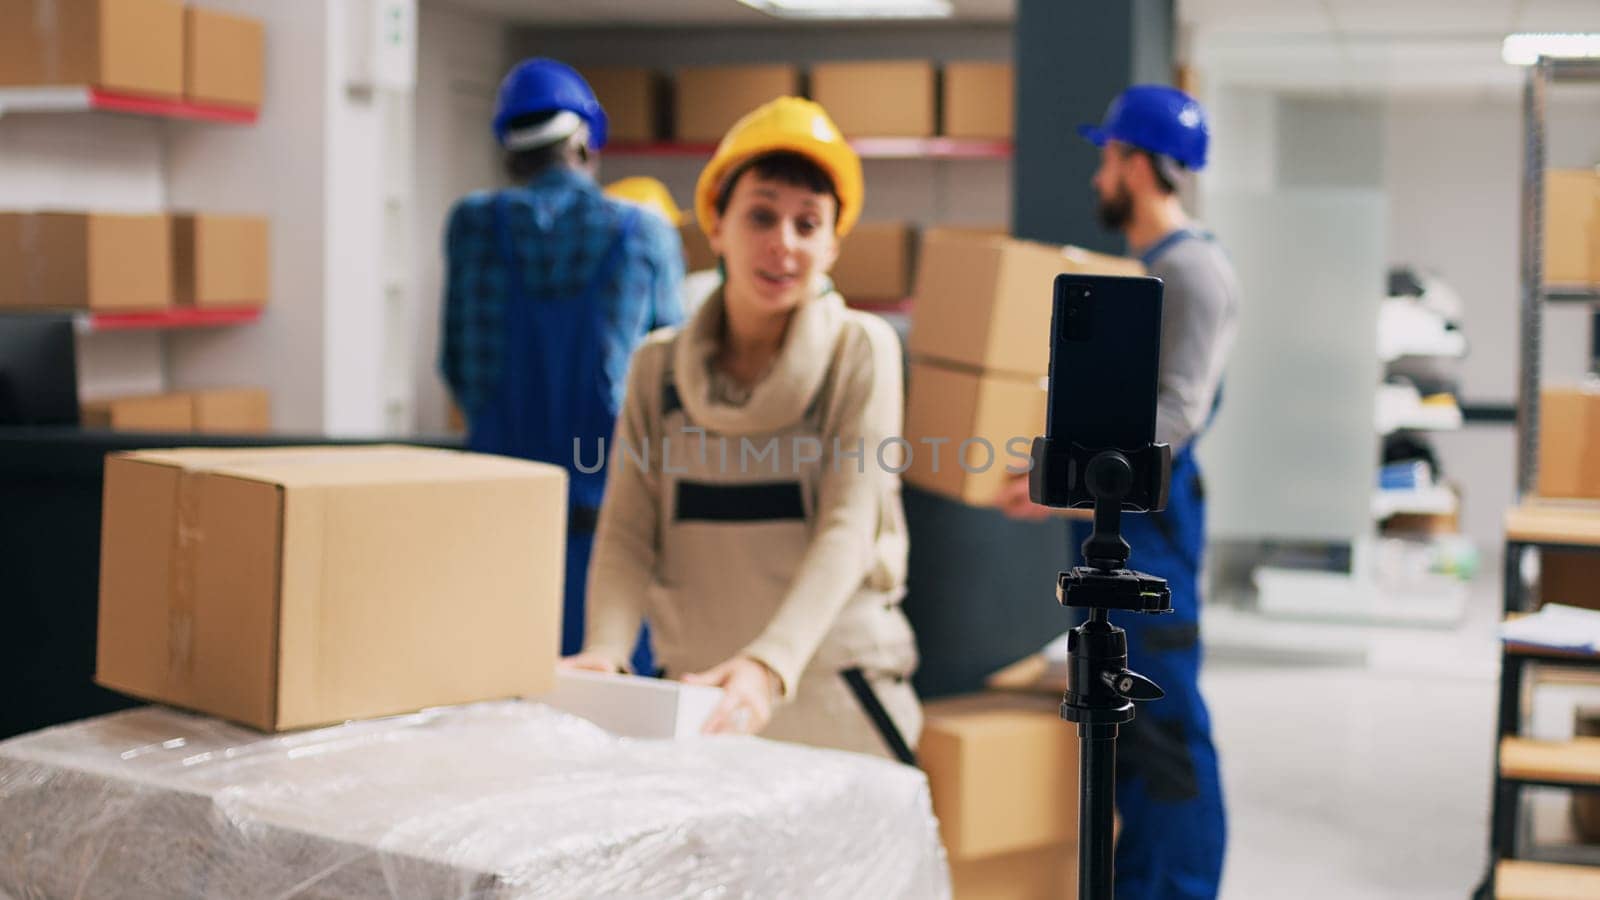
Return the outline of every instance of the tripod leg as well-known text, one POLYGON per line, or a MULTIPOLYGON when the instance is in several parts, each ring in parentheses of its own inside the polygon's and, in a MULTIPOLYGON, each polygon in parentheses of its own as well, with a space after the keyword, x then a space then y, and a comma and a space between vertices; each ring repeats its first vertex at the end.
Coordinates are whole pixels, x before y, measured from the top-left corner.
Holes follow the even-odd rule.
POLYGON ((1116 744, 1119 726, 1115 724, 1080 724, 1079 896, 1080 900, 1112 900, 1114 883, 1114 842, 1113 837, 1115 800, 1116 744))

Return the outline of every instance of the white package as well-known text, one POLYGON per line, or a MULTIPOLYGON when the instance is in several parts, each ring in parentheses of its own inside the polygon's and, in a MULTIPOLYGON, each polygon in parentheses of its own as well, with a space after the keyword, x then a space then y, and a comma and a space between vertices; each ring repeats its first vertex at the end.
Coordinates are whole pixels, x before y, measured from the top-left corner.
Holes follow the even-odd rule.
POLYGON ((699 735, 704 724, 722 699, 723 691, 719 688, 630 675, 568 670, 558 670, 554 689, 536 698, 544 704, 587 720, 618 736, 649 739, 687 738, 699 735))

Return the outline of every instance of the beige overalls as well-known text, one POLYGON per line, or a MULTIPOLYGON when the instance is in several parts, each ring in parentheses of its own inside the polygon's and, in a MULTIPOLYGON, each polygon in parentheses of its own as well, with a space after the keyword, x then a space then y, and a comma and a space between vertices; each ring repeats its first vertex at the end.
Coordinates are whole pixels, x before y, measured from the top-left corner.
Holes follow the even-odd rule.
POLYGON ((914 747, 921 727, 921 711, 907 679, 917 663, 913 635, 899 605, 904 593, 907 541, 897 473, 903 392, 899 343, 889 325, 876 317, 847 309, 836 293, 823 294, 797 308, 773 370, 747 392, 725 383, 711 366, 722 331, 723 301, 718 291, 684 328, 651 335, 632 360, 627 394, 609 455, 608 486, 598 525, 588 590, 588 649, 626 663, 642 615, 650 622, 658 660, 670 675, 701 671, 742 653, 762 661, 781 677, 785 691, 764 737, 888 756, 889 744, 841 673, 856 669, 906 741, 914 747))

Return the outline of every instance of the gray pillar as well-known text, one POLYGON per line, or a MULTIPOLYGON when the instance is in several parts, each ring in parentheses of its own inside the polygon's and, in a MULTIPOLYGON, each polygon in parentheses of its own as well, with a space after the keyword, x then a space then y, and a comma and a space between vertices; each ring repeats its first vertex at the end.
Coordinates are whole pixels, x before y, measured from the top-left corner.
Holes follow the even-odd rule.
POLYGON ((1016 137, 1013 170, 1013 233, 1021 237, 1054 243, 1068 243, 1108 252, 1124 252, 1122 237, 1103 231, 1094 219, 1095 200, 1088 183, 1098 163, 1098 150, 1075 134, 1079 122, 1099 122, 1110 99, 1133 83, 1172 83, 1175 18, 1172 0, 1017 0, 1015 44, 1017 89, 1016 137))

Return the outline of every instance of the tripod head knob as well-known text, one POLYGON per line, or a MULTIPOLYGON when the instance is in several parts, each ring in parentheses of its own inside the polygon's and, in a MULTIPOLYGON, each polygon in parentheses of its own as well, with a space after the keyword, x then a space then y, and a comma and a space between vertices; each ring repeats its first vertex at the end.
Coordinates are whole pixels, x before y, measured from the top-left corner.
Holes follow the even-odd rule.
POLYGON ((1124 668, 1118 671, 1105 671, 1101 673, 1102 680, 1115 693, 1131 701, 1146 702, 1160 699, 1165 696, 1164 690, 1147 677, 1124 668))

